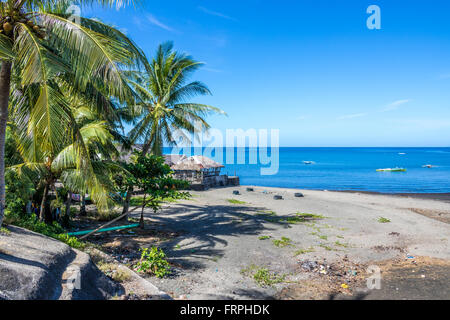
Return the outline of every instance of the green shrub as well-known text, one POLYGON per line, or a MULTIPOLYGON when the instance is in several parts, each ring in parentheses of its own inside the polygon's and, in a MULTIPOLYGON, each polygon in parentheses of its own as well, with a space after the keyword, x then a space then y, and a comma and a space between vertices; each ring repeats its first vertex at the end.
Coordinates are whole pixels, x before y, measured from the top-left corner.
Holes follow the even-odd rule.
POLYGON ((5 171, 5 181, 6 193, 5 198, 6 204, 5 215, 14 215, 18 214, 25 213, 25 207, 27 203, 31 198, 34 192, 35 192, 33 183, 26 177, 19 176, 16 172, 9 170, 5 171))
POLYGON ((0 233, 7 235, 11 233, 9 230, 4 227, 0 227, 0 233))
POLYGON ((48 224, 38 219, 35 214, 29 216, 24 214, 17 214, 13 215, 9 214, 9 223, 47 236, 58 240, 63 242, 72 247, 78 249, 84 249, 85 243, 81 242, 75 237, 68 236, 65 230, 56 222, 51 223, 53 224, 48 224), (13 219, 10 218, 13 217, 13 219))
POLYGON ((160 278, 162 278, 170 273, 170 267, 169 263, 166 259, 166 255, 163 250, 156 247, 152 247, 151 249, 147 248, 141 249, 141 257, 140 261, 136 264, 135 269, 139 272, 150 273, 160 278))
POLYGON ((86 244, 78 240, 76 237, 70 236, 67 234, 57 234, 55 235, 49 235, 49 236, 61 241, 74 248, 83 250, 86 246, 86 244))
MULTIPOLYGON (((156 197, 156 200, 163 202, 175 203, 179 200, 188 200, 192 198, 192 195, 188 192, 177 192, 179 193, 174 193, 173 195, 166 197, 156 197)), ((130 199, 130 206, 142 206, 143 204, 143 197, 141 196, 135 196, 130 199)), ((145 207, 151 207, 151 203, 147 203, 145 207)))

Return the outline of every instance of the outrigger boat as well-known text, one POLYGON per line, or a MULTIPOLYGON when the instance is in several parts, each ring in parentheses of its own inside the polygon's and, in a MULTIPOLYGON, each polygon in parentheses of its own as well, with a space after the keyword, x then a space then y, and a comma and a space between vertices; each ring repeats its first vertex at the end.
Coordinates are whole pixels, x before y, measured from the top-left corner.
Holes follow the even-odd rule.
POLYGON ((313 164, 316 162, 312 161, 303 161, 303 164, 313 164))
POLYGON ((380 172, 406 172, 407 170, 403 168, 385 168, 383 169, 378 169, 375 171, 380 172))

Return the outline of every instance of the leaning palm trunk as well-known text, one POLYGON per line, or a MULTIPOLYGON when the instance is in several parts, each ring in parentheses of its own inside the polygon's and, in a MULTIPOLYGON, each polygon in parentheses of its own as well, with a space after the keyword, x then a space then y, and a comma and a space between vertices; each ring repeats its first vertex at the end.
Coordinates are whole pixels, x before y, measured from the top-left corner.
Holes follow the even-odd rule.
MULTIPOLYGON (((123 208, 122 214, 126 214, 124 213, 128 212, 132 195, 133 191, 133 188, 131 187, 129 187, 127 191, 127 192, 123 208)), ((127 220, 128 220, 128 216, 127 215, 122 219, 127 220)))
POLYGON ((10 88, 11 72, 11 62, 2 60, 1 64, 0 77, 0 227, 3 221, 5 208, 5 200, 6 196, 5 191, 5 147, 6 129, 8 118, 8 108, 10 88))

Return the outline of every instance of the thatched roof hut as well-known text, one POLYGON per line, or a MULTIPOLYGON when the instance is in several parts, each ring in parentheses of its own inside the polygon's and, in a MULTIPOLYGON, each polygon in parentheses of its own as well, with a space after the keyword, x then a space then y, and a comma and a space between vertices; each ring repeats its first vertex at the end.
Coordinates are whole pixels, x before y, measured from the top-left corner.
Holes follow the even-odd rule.
POLYGON ((165 162, 165 164, 169 165, 171 167, 183 160, 187 158, 185 155, 175 154, 169 154, 167 155, 163 155, 165 162))
POLYGON ((223 168, 223 165, 205 156, 198 155, 182 159, 172 166, 170 167, 176 171, 203 171, 206 169, 216 169, 223 168))

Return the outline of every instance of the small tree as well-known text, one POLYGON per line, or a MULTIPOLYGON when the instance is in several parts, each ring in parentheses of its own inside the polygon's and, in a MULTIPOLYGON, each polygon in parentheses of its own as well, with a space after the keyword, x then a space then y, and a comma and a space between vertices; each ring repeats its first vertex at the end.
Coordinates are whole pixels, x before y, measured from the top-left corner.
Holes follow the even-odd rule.
POLYGON ((169 197, 176 198, 181 195, 180 189, 185 189, 189 186, 188 182, 180 180, 174 179, 172 175, 173 173, 169 166, 164 163, 164 158, 159 156, 149 155, 145 155, 139 153, 135 163, 128 165, 128 171, 133 175, 134 179, 128 180, 128 183, 135 183, 138 188, 142 190, 144 194, 143 199, 141 212, 140 223, 142 229, 144 226, 144 221, 143 216, 145 206, 150 206, 155 214, 160 209, 164 199, 169 197))

